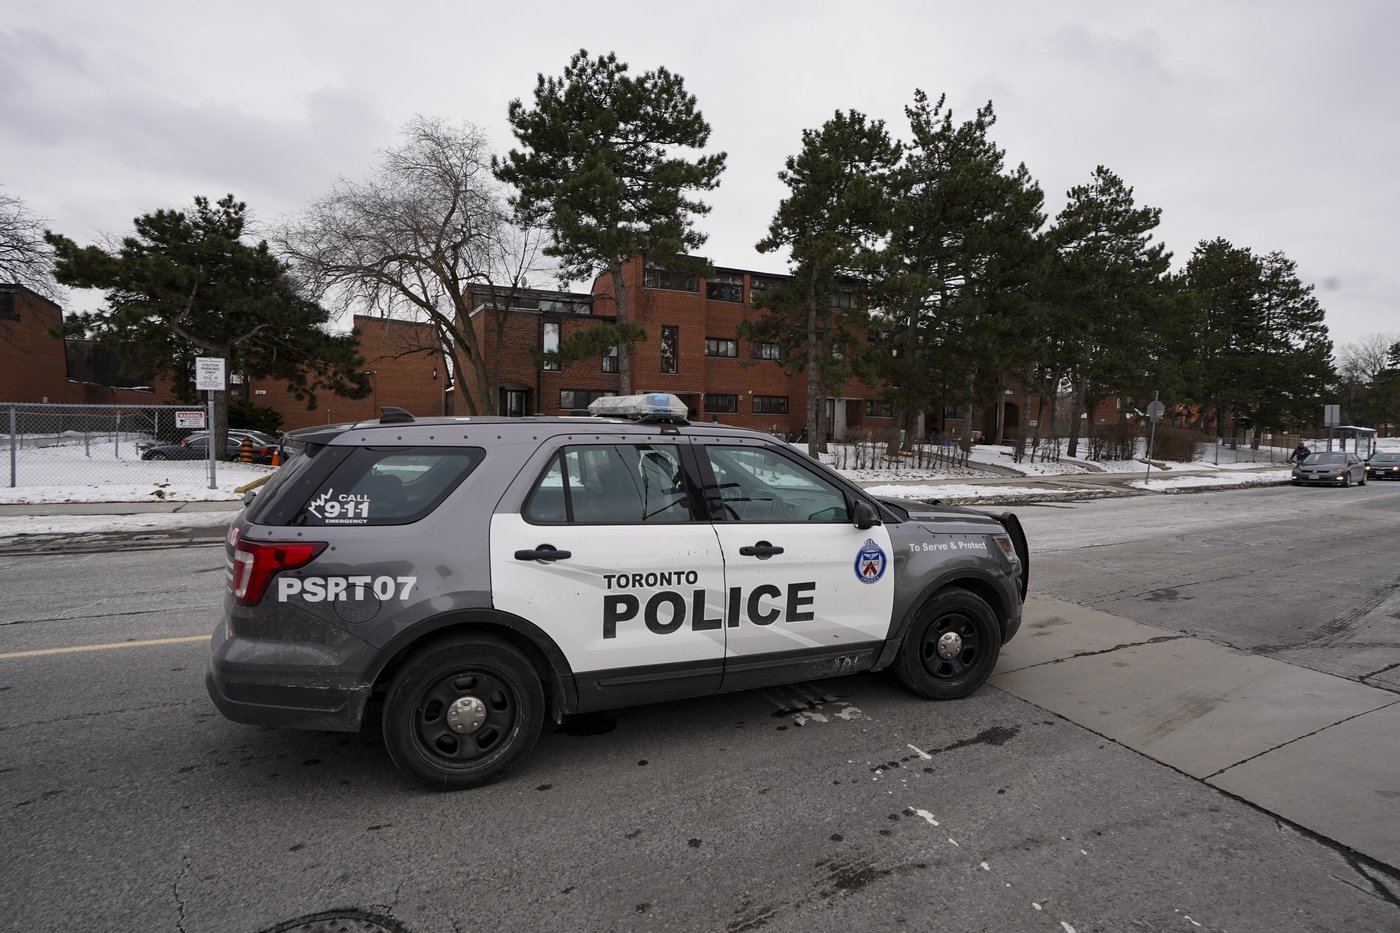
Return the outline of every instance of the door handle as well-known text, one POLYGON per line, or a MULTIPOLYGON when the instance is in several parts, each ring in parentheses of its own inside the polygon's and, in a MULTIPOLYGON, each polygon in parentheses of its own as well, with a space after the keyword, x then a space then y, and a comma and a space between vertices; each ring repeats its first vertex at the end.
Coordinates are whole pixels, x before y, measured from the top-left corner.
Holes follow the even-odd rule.
POLYGON ((784 553, 784 548, 780 546, 776 546, 766 541, 759 541, 754 545, 741 547, 738 552, 744 556, 755 556, 761 559, 766 559, 774 555, 784 553))
POLYGON ((514 556, 517 560, 529 561, 533 560, 544 561, 554 561, 568 559, 572 556, 571 551, 555 549, 552 545, 543 544, 534 549, 524 549, 515 551, 514 556))

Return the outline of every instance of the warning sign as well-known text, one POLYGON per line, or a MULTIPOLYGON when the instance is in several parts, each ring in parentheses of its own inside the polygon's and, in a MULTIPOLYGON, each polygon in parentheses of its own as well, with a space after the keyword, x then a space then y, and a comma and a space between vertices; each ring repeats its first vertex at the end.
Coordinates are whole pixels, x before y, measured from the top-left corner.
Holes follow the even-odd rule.
POLYGON ((202 409, 195 411, 177 411, 175 415, 176 429, 203 429, 205 426, 205 413, 202 409))

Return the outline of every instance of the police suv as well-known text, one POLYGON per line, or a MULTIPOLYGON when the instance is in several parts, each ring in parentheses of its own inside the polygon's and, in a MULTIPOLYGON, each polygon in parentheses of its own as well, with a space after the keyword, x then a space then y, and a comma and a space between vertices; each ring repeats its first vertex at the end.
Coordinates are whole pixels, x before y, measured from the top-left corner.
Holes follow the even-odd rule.
POLYGON ((760 431, 685 422, 685 405, 669 394, 600 399, 590 407, 596 417, 416 418, 389 408, 379 421, 304 429, 290 436, 301 449, 239 514, 228 532, 225 619, 213 636, 205 683, 219 711, 237 722, 319 730, 359 730, 371 695, 383 695, 383 735, 390 757, 407 775, 432 788, 461 789, 494 780, 519 764, 536 742, 544 718, 889 668, 916 693, 935 700, 963 697, 984 683, 1019 624, 1029 571, 1025 538, 1015 516, 875 498, 794 447, 760 431))

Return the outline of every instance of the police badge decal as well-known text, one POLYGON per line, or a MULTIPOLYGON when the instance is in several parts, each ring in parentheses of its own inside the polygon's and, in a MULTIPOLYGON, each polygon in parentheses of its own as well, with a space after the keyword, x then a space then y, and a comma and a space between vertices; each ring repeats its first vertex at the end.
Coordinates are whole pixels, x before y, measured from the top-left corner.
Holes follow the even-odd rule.
POLYGON ((867 539, 857 554, 854 567, 857 578, 863 583, 874 584, 881 579, 886 568, 886 556, 883 550, 873 539, 867 539))

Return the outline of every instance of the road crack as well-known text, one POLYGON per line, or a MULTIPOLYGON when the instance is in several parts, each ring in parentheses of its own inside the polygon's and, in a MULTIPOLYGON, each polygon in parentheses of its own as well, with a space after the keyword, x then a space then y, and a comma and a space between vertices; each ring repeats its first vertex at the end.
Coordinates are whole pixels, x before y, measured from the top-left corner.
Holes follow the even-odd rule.
POLYGON ((187 933, 185 925, 186 913, 186 905, 181 893, 180 884, 191 869, 191 859, 186 851, 182 856, 182 866, 172 885, 172 891, 177 907, 177 928, 180 933, 187 933))

